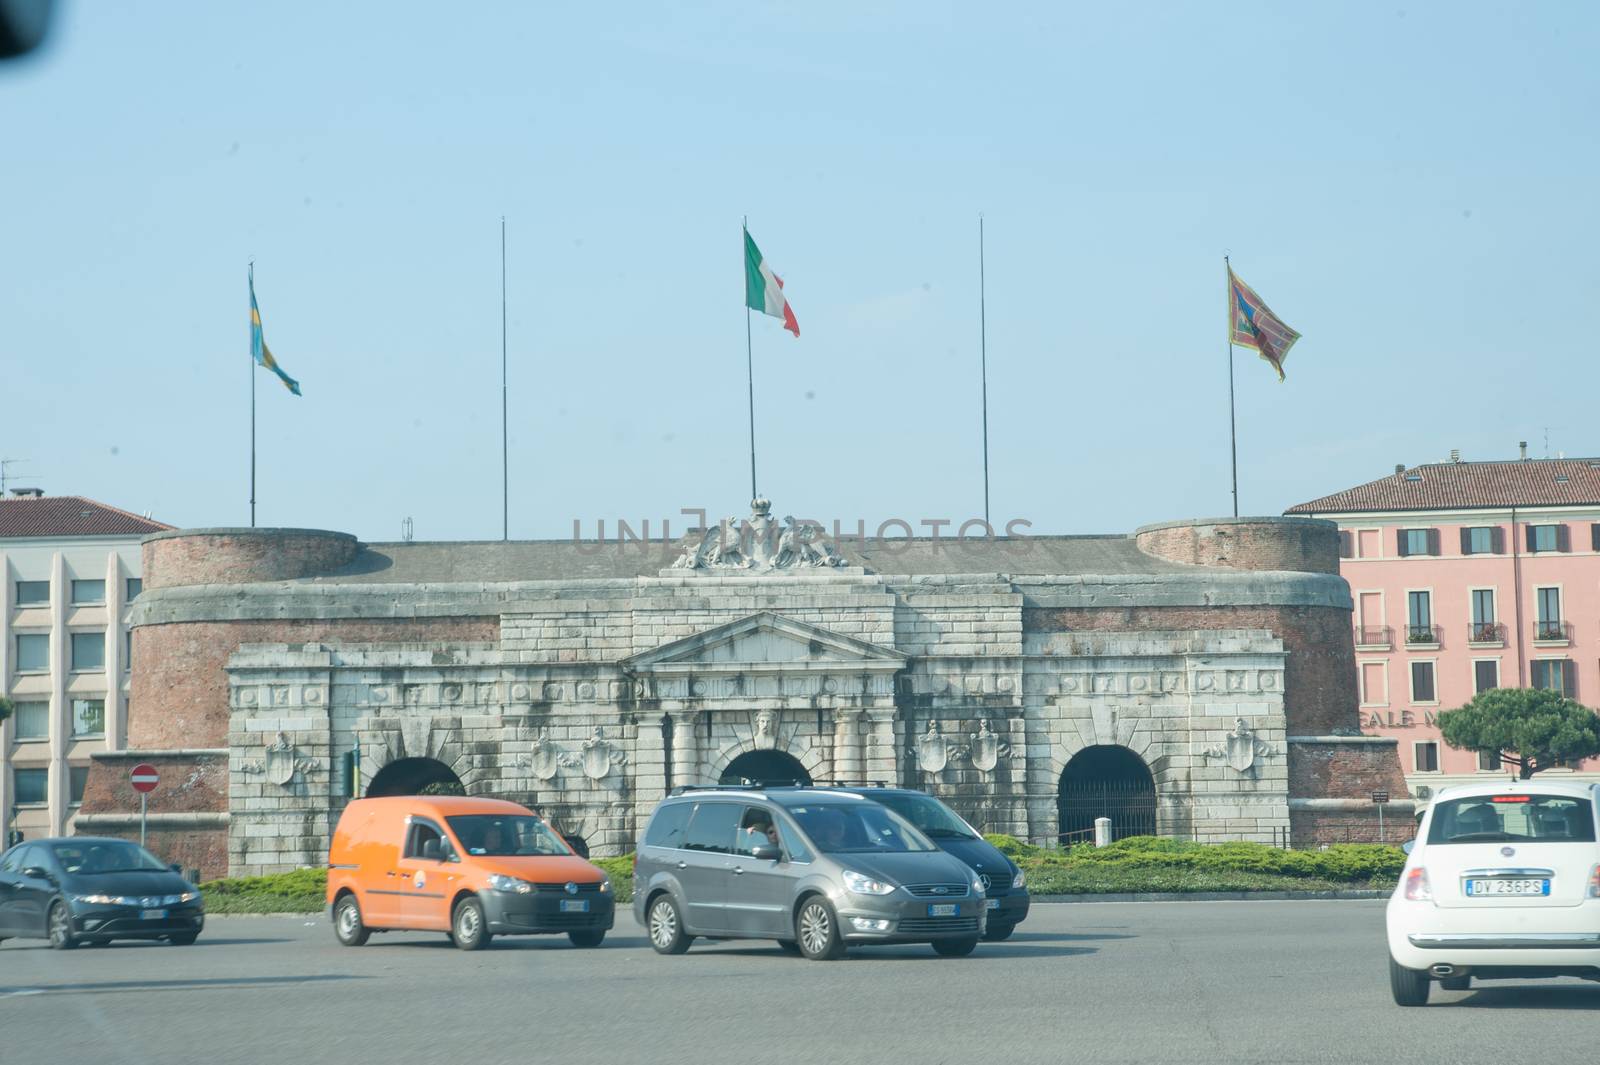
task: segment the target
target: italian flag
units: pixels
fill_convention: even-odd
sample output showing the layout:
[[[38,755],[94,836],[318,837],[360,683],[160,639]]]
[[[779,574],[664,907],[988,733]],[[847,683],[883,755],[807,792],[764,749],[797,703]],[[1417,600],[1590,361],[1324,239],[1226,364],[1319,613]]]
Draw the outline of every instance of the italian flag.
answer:
[[[786,329],[798,337],[800,332],[796,318],[782,291],[783,282],[772,270],[746,229],[744,235],[746,293],[747,307],[751,309],[782,320]]]

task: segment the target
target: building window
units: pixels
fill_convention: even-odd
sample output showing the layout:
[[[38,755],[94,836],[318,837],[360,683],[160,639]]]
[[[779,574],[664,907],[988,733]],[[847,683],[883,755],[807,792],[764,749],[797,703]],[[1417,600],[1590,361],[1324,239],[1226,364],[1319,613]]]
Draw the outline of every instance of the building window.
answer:
[[[44,701],[17,701],[14,707],[14,737],[19,741],[49,739],[49,703]]]
[[[1461,551],[1462,555],[1481,554],[1497,554],[1503,551],[1502,529],[1492,525],[1491,527],[1465,527],[1461,529]]]
[[[1535,638],[1543,640],[1556,640],[1563,639],[1565,635],[1561,612],[1561,592],[1558,587],[1536,588],[1536,627]]]
[[[1411,698],[1413,702],[1430,703],[1437,701],[1435,685],[1435,664],[1431,661],[1413,661],[1411,665],[1411,681],[1412,689]]]
[[[34,805],[45,805],[48,801],[48,768],[15,768],[14,772],[15,800],[19,806]]]
[[[48,605],[50,593],[50,581],[30,581],[18,580],[16,584],[16,606]]]
[[[142,578],[127,578],[125,584],[125,602],[133,602],[142,592]]]
[[[1470,632],[1471,642],[1485,643],[1499,641],[1501,637],[1496,620],[1495,593],[1494,589],[1474,589],[1470,592],[1471,606],[1471,625]]]
[[[1412,643],[1432,643],[1435,638],[1432,626],[1431,611],[1431,594],[1427,591],[1410,591],[1408,595],[1408,629],[1407,642]]]
[[[1416,772],[1438,772],[1438,744],[1432,740],[1414,743],[1414,763]]]
[[[132,630],[128,630],[124,632],[124,643],[122,667],[124,672],[131,671],[132,647]]]
[[[1575,676],[1569,659],[1536,659],[1531,662],[1531,686],[1540,689],[1558,691],[1570,698],[1575,696]]]
[[[1502,769],[1502,760],[1499,752],[1491,752],[1479,751],[1477,755],[1479,771],[1498,771]]]
[[[89,772],[89,766],[71,766],[69,771],[70,801],[72,805],[78,805],[82,803]]]
[[[16,639],[16,672],[49,672],[49,634],[17,634]]]
[[[86,605],[103,604],[105,600],[105,583],[104,579],[94,580],[75,580],[71,580],[71,601],[73,605]]]
[[[1478,693],[1499,687],[1498,666],[1498,660],[1479,660],[1474,662],[1474,691]]]
[[[103,669],[105,662],[105,640],[103,632],[71,633],[71,671],[81,672]]]
[[[1342,530],[1338,532],[1339,557],[1344,558],[1354,558],[1353,534],[1349,531]]]
[[[1438,555],[1438,529],[1401,529],[1398,533],[1398,554],[1403,557],[1419,555]]]
[[[72,702],[72,729],[74,737],[99,736],[105,733],[105,701],[101,699],[84,699],[74,698]]]
[[[1567,526],[1563,525],[1530,525],[1526,527],[1526,547],[1529,552],[1564,552],[1570,549]]]

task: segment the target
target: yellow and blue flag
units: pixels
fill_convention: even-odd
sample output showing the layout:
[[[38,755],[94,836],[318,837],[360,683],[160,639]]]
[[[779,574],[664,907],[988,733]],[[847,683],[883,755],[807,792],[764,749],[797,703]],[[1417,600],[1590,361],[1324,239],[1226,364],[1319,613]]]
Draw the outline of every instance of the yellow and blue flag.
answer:
[[[249,272],[251,343],[252,357],[257,364],[272,371],[294,395],[301,395],[300,385],[279,366],[265,343],[261,320],[253,285],[253,266]]]

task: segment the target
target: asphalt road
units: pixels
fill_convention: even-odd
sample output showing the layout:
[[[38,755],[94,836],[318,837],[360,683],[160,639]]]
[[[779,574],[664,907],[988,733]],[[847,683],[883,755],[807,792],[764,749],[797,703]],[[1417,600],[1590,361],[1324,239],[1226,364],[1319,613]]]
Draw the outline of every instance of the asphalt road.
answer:
[[[673,1063],[770,1062],[998,1065],[1038,1062],[1484,1063],[1525,1065],[1591,1060],[1600,1016],[1600,984],[1566,980],[1493,985],[1463,993],[1435,992],[1429,1009],[1398,1009],[1388,996],[1381,902],[1102,903],[1041,905],[1008,943],[986,944],[967,959],[940,959],[924,946],[858,950],[842,963],[814,963],[784,955],[771,945],[698,942],[685,957],[657,957],[628,916],[600,950],[575,950],[562,938],[502,939],[476,955],[457,951],[441,935],[389,934],[359,949],[341,948],[323,918],[215,918],[193,948],[132,944],[55,953],[38,941],[0,945],[0,1061],[8,1063],[368,1063]]]

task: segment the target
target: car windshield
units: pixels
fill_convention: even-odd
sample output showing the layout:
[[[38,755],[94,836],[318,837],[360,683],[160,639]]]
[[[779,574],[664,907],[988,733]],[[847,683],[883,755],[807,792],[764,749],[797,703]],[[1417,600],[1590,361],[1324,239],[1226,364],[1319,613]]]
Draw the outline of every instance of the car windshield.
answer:
[[[973,839],[977,837],[968,825],[946,805],[932,796],[915,794],[890,794],[878,795],[869,793],[868,797],[890,809],[913,825],[931,839]]]
[[[895,813],[874,803],[858,804],[828,803],[789,807],[789,811],[806,835],[818,849],[826,853],[896,853],[932,851],[938,849],[922,833]]]
[[[1518,793],[1460,798],[1436,803],[1427,839],[1428,845],[1510,841],[1565,842],[1594,842],[1596,838],[1592,807],[1588,798],[1532,793]]]
[[[563,841],[539,818],[525,815],[466,815],[446,818],[448,825],[469,854],[483,856],[547,856],[568,855],[572,853]]]
[[[168,871],[168,867],[142,847],[130,842],[118,841],[96,841],[92,842],[64,842],[50,845],[54,856],[66,873],[77,875],[91,875],[137,871]]]

